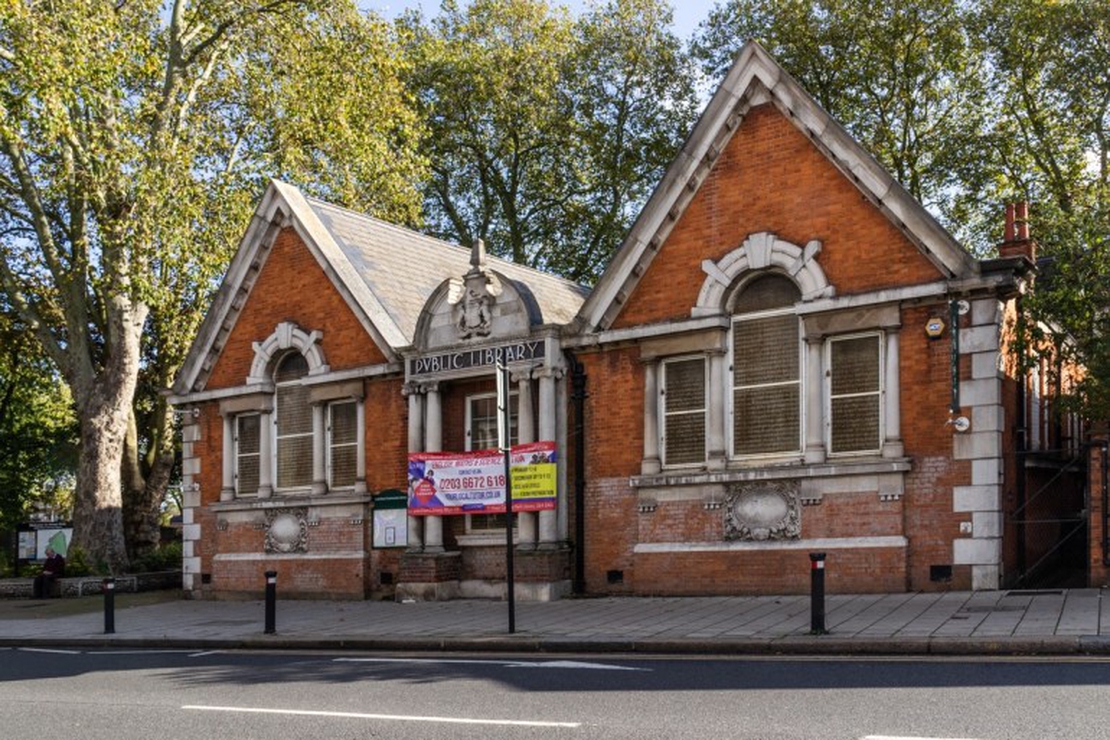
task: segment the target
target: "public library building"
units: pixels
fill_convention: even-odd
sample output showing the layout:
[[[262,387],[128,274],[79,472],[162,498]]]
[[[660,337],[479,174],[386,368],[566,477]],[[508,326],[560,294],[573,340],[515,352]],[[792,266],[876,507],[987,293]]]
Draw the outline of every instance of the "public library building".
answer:
[[[495,367],[510,366],[513,443],[553,443],[554,487],[548,507],[513,515],[516,595],[523,599],[555,599],[572,593],[657,595],[790,593],[808,589],[810,551],[828,553],[827,588],[841,593],[1000,588],[1012,564],[1005,523],[1018,472],[1012,456],[1015,412],[1032,397],[1009,370],[1004,347],[1016,301],[1034,275],[1033,244],[1019,227],[991,260],[974,259],[757,44],[745,47],[594,289],[447,243],[306,196],[293,186],[273,181],[259,205],[173,390],[184,417],[185,588],[200,599],[258,592],[266,570],[278,570],[282,596],[443,599],[505,595],[506,516],[481,506],[440,515],[414,507],[412,461],[447,452],[461,457],[497,446]]]

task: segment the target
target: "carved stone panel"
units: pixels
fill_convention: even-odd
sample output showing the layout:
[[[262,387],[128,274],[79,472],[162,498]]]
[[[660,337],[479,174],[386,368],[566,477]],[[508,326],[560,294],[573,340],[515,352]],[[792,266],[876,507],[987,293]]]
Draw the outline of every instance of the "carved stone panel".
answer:
[[[267,527],[265,539],[265,552],[270,553],[302,553],[307,552],[307,507],[302,507],[283,509],[271,509],[266,512],[266,521]]]
[[[801,534],[799,488],[797,481],[738,482],[728,486],[725,499],[726,506],[724,534],[725,540],[744,540],[755,541],[797,539]]]

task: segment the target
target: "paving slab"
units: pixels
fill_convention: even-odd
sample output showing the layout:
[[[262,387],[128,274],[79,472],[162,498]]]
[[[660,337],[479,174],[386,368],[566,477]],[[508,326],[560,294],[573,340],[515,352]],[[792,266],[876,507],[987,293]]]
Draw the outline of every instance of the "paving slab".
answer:
[[[56,645],[174,647],[207,649],[262,648],[548,652],[735,654],[943,655],[1084,654],[1110,655],[1110,624],[1099,588],[1036,592],[1018,591],[829,595],[826,600],[827,636],[809,636],[810,601],[808,595],[675,598],[603,597],[516,604],[516,635],[507,634],[507,603],[495,601],[469,600],[433,603],[353,602],[278,600],[276,615],[277,635],[263,635],[264,604],[260,601],[168,601],[116,609],[116,634],[103,635],[103,615],[91,599],[84,613],[64,612],[51,603],[0,604],[0,646]]]

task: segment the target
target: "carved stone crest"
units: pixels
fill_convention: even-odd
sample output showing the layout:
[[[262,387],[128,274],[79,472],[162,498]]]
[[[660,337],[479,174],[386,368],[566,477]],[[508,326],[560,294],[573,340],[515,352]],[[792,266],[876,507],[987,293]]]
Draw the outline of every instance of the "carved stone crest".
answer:
[[[493,306],[502,291],[502,286],[496,275],[486,269],[486,256],[484,242],[479,239],[474,244],[470,261],[471,269],[461,278],[453,278],[449,284],[448,301],[453,307],[453,317],[460,339],[488,336],[492,331]]]
[[[265,553],[300,553],[307,552],[307,507],[302,507],[283,509],[271,509],[266,512],[266,520]]]
[[[767,482],[750,482],[733,484],[728,487],[725,500],[726,506],[724,536],[726,540],[739,540],[758,541],[795,539],[801,536],[799,493],[797,481],[771,481]]]

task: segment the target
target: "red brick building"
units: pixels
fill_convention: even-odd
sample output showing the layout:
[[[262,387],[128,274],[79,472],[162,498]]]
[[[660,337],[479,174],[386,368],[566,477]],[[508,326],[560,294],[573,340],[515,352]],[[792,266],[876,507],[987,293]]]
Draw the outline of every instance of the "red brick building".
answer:
[[[493,362],[507,357],[513,370],[515,441],[554,440],[559,453],[557,507],[519,516],[515,535],[517,593],[524,598],[553,599],[577,587],[590,593],[713,594],[798,592],[808,588],[808,552],[827,552],[829,589],[840,593],[1001,587],[1008,573],[1003,540],[1019,465],[1004,452],[1014,449],[1017,386],[1002,362],[1007,322],[1033,273],[1031,242],[1015,233],[1005,257],[975,260],[756,44],[741,54],[593,291],[313,200],[286,184],[270,185],[175,387],[175,403],[196,413],[185,433],[186,587],[203,596],[258,590],[265,569],[279,570],[283,593],[430,598],[503,594],[505,519],[489,515],[403,517],[375,494],[406,487],[406,453],[491,447]]]

